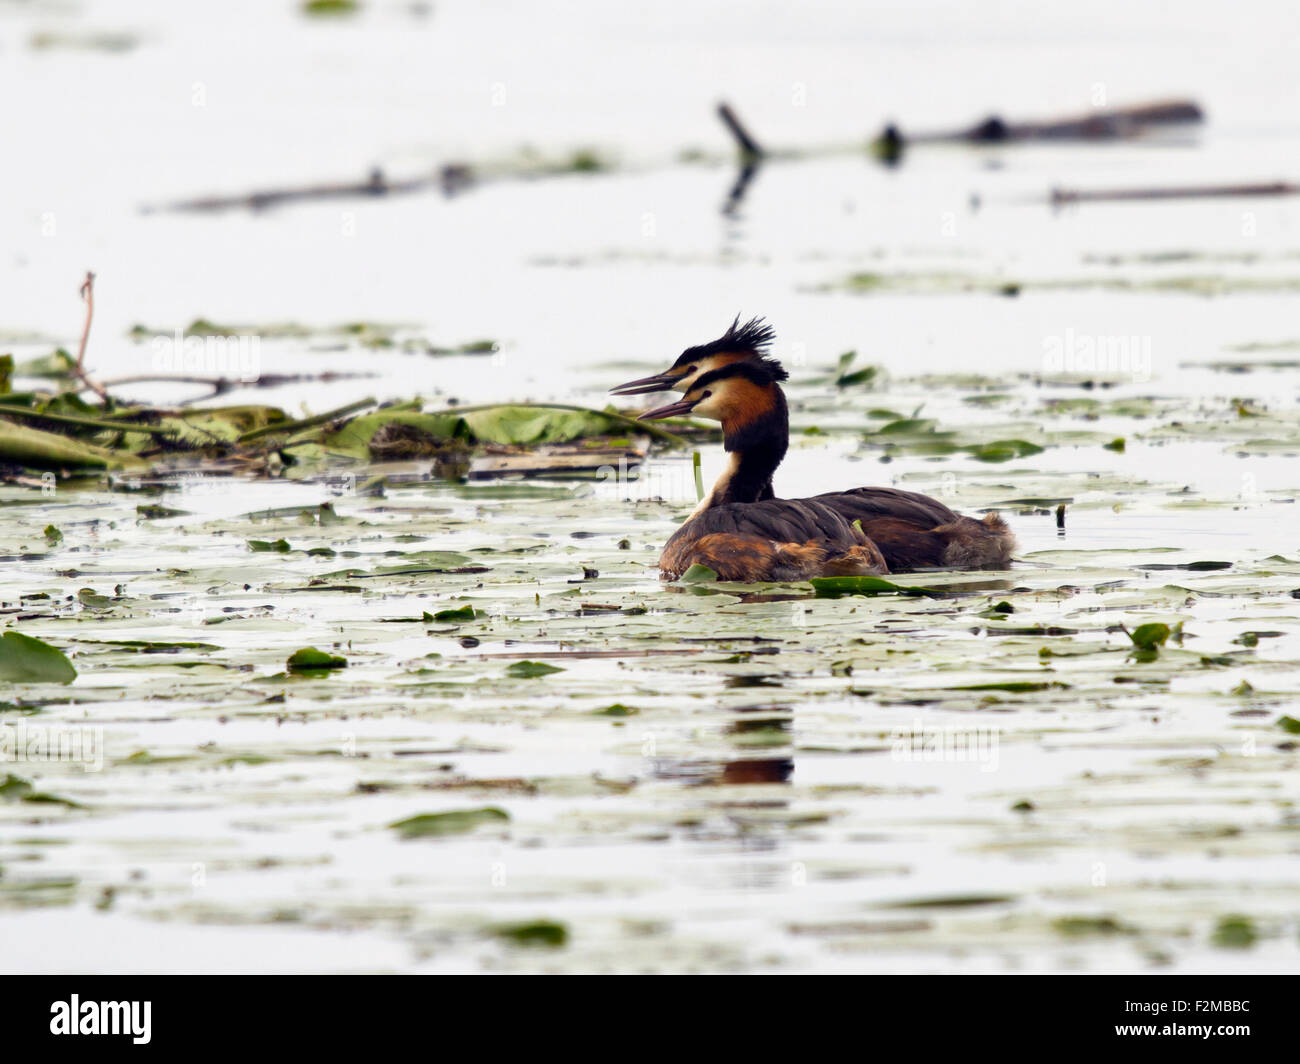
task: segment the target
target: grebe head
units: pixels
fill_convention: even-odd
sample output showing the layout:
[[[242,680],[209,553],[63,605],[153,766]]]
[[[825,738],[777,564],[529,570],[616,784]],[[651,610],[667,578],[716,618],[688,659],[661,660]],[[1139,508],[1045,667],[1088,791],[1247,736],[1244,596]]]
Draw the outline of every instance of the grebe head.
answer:
[[[788,414],[783,392],[778,385],[789,376],[778,361],[762,358],[735,362],[696,376],[681,400],[643,413],[637,420],[655,420],[689,414],[721,422],[728,450],[738,449],[734,444],[740,441],[752,441],[769,436],[785,437],[788,433]]]
[[[724,335],[715,341],[686,349],[668,370],[662,373],[628,382],[610,390],[615,395],[635,395],[667,390],[687,391],[702,376],[730,365],[747,361],[765,359],[769,346],[774,338],[774,330],[760,318],[755,318],[740,326],[738,315]]]

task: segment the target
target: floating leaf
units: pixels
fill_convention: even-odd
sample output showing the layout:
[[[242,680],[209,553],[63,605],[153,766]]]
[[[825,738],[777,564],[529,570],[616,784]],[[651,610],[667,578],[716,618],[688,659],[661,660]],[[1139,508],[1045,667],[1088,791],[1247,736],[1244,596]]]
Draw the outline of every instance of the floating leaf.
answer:
[[[1246,915],[1228,914],[1220,918],[1212,934],[1212,943],[1219,948],[1248,948],[1253,946],[1258,936],[1253,921]]]
[[[432,615],[431,620],[437,622],[458,622],[474,620],[478,615],[473,607],[468,605],[460,608],[447,609],[436,612]]]
[[[0,460],[20,465],[42,469],[86,468],[97,469],[116,468],[141,465],[139,460],[130,455],[91,445],[71,437],[45,431],[26,425],[19,425],[0,417]]]
[[[438,837],[469,832],[485,824],[506,822],[510,820],[509,814],[497,807],[483,807],[483,808],[418,815],[391,823],[388,828],[398,831],[403,839]]]
[[[838,360],[835,381],[835,386],[842,389],[848,387],[873,384],[882,371],[880,367],[872,365],[850,372],[850,367],[857,357],[857,351],[850,351],[841,355]]]
[[[566,442],[586,437],[609,435],[626,430],[626,422],[597,411],[516,405],[502,405],[467,411],[462,417],[474,437],[483,442],[498,444],[533,444]]]
[[[18,683],[71,683],[78,674],[67,657],[58,649],[35,638],[13,631],[7,631],[0,638],[0,680]]]
[[[1128,927],[1111,916],[1067,916],[1054,919],[1052,925],[1057,932],[1067,937],[1104,936],[1123,934],[1136,934],[1135,929]]]
[[[872,595],[886,593],[897,593],[912,596],[939,598],[943,597],[943,593],[932,589],[916,586],[899,585],[879,577],[871,576],[845,576],[841,577],[815,577],[810,580],[818,597],[838,597],[842,595]]]
[[[303,0],[302,9],[304,14],[315,17],[349,15],[356,13],[360,6],[357,0]]]
[[[933,419],[911,418],[902,418],[888,423],[876,430],[876,435],[896,435],[918,433],[929,433],[933,431],[937,423]]]
[[[525,660],[521,660],[513,663],[507,667],[506,674],[513,678],[535,678],[565,671],[563,668],[542,662]]]
[[[969,452],[974,459],[985,462],[1001,462],[1043,453],[1044,447],[1022,440],[1011,439],[991,442],[970,448]]]
[[[700,564],[692,564],[679,578],[682,582],[691,583],[716,582],[719,578],[715,570]]]
[[[11,800],[20,799],[33,792],[33,785],[27,780],[12,774],[6,774],[4,778],[0,780],[0,799],[6,799]]]
[[[531,947],[560,948],[567,944],[569,937],[568,927],[562,923],[551,921],[535,921],[523,923],[502,925],[493,928],[493,934],[520,946]]]
[[[291,672],[304,672],[345,668],[348,664],[344,657],[327,653],[313,647],[296,650],[287,660],[286,665]]]
[[[28,360],[15,366],[13,372],[15,376],[24,377],[63,378],[71,375],[76,366],[76,361],[70,353],[61,347],[48,355]]]
[[[1167,624],[1159,623],[1148,623],[1140,626],[1132,631],[1129,636],[1134,646],[1141,650],[1152,651],[1165,644],[1171,633],[1171,628]]]

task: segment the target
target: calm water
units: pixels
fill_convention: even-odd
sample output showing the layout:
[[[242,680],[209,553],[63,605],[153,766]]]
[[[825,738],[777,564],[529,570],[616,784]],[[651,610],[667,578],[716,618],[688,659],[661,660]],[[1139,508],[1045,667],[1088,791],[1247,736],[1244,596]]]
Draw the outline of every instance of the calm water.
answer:
[[[692,493],[684,458],[657,457],[644,483],[595,497],[561,483],[530,494],[424,484],[335,500],[340,524],[250,514],[332,498],[321,484],[190,485],[162,499],[190,516],[141,522],[129,492],[2,493],[5,620],[72,651],[82,676],[69,690],[23,692],[32,723],[104,726],[108,771],[23,765],[15,773],[84,808],[0,805],[0,967],[10,970],[537,970],[1295,970],[1294,758],[1273,722],[1293,710],[1300,663],[1295,524],[1296,368],[1223,373],[1206,362],[1299,358],[1300,198],[1099,205],[1052,211],[1048,190],[1298,179],[1294,14],[1284,5],[1047,8],[1032,4],[669,4],[629,13],[598,4],[370,3],[356,19],[308,21],[293,4],[0,3],[0,138],[9,146],[0,219],[0,348],[21,358],[77,343],[82,272],[99,273],[89,361],[105,378],[150,372],[151,348],[127,336],[133,324],[166,333],[199,317],[259,331],[262,373],[367,372],[374,378],[243,394],[313,413],[365,396],[605,403],[605,389],[719,333],[736,312],[769,316],[793,378],[796,443],[777,488],[788,495],[876,481],[930,490],[965,508],[1009,507],[1026,563],[976,600],[839,600],[811,606],[665,591],[647,568]],[[885,171],[857,150],[890,118],[915,131],[967,125],[991,112],[1027,119],[1171,95],[1195,96],[1209,123],[1150,144],[923,150]],[[452,161],[501,175],[449,200],[437,192],[202,215],[142,210],[192,196],[430,172]],[[1048,449],[1005,466],[862,441],[875,407],[932,418],[965,441],[1032,437]],[[997,768],[891,759],[889,734],[932,725],[970,730],[994,722],[1002,738]],[[1097,391],[1036,385],[1062,344],[1131,337],[1146,361]],[[763,167],[737,213],[720,211],[735,175],[713,103],[730,98],[766,145],[796,154]],[[430,344],[498,341],[493,357],[442,357],[348,344],[325,330],[359,321],[395,323]],[[412,814],[501,806],[511,828],[404,843],[385,825]],[[1023,623],[1076,628],[1080,657],[1040,658],[1041,637],[993,632],[982,610],[1007,597]],[[1182,620],[1193,637],[1142,673],[1113,625]],[[488,576],[385,577],[383,550],[461,552]],[[314,643],[349,655],[346,676],[287,684],[278,675],[292,650]],[[568,948],[539,952],[500,945],[493,927],[542,917],[571,928]],[[525,684],[488,655],[615,651]],[[878,392],[836,392],[825,377],[847,349],[890,374]],[[547,159],[592,149],[609,172],[522,180],[529,147]],[[1251,949],[1217,946],[1217,923],[1243,911],[1258,928]],[[460,632],[419,618],[468,600],[488,618]],[[1024,498],[1074,499],[1065,538]],[[1039,694],[966,690],[1028,676],[1069,685]],[[103,639],[201,642],[181,654],[138,654]],[[278,539],[338,556],[250,554],[247,541]],[[726,765],[768,761],[769,782],[741,784]],[[160,402],[194,394],[162,383],[128,393]],[[755,634],[780,641],[778,655],[743,657]],[[1058,417],[1056,399],[1097,399],[1097,409]],[[1226,572],[1138,568],[1224,560]],[[269,327],[289,321],[320,332],[277,340]],[[1242,632],[1274,631],[1243,659]],[[639,711],[626,720],[601,714],[614,699]],[[695,661],[702,637],[725,641]]]

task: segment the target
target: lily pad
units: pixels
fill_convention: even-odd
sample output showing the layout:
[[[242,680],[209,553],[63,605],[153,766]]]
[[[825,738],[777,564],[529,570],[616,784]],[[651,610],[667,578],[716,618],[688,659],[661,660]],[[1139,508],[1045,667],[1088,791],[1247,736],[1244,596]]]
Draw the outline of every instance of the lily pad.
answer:
[[[287,668],[292,672],[305,672],[346,668],[348,663],[344,657],[327,653],[313,647],[298,649],[286,661]]]
[[[508,813],[497,807],[480,808],[418,815],[391,823],[388,827],[397,831],[405,840],[463,834],[486,824],[509,822],[510,818]]]
[[[76,679],[77,672],[67,657],[56,648],[38,639],[13,631],[7,631],[0,638],[0,680],[16,683],[70,683]]]
[[[562,667],[555,666],[542,662],[536,661],[523,660],[511,663],[506,670],[506,674],[513,678],[531,679],[565,671]]]
[[[894,593],[920,597],[943,598],[943,593],[929,588],[914,586],[900,585],[879,577],[871,576],[845,576],[841,577],[815,577],[810,580],[818,597],[839,597],[843,595],[873,595]]]

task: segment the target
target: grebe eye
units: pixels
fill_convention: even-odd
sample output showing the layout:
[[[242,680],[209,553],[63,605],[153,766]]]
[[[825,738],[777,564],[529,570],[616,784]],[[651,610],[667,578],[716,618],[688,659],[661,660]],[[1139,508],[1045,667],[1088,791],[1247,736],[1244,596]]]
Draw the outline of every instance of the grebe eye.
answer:
[[[712,396],[712,391],[704,391],[702,398],[706,399]]]

